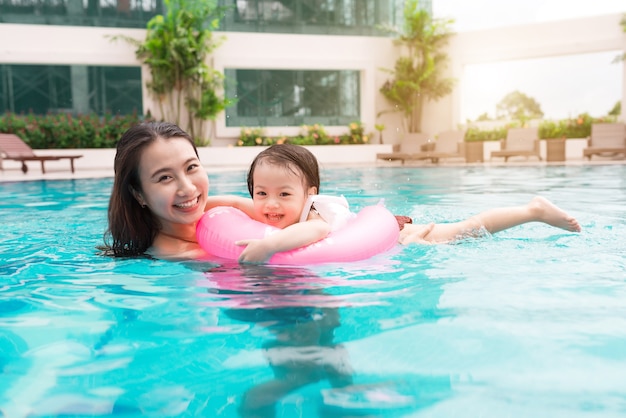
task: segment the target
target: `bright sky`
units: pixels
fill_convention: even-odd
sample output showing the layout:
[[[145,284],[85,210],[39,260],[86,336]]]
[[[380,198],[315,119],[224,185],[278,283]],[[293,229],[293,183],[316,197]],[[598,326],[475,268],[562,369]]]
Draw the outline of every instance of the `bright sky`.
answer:
[[[474,120],[482,113],[488,113],[491,117],[495,116],[496,105],[508,93],[517,90],[533,98],[540,104],[546,118],[568,118],[586,111],[593,116],[605,116],[621,98],[623,78],[623,63],[615,64],[611,63],[619,51],[552,58],[467,66],[465,70],[461,113],[462,121],[469,119]],[[433,0],[433,14],[437,17],[455,18],[454,30],[458,32],[499,27],[617,13],[626,13],[626,0],[455,0]]]

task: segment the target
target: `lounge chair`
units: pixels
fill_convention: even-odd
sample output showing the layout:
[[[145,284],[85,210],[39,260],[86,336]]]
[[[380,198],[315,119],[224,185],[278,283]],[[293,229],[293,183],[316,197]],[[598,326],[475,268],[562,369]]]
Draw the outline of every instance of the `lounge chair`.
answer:
[[[2,163],[2,159],[18,161],[22,163],[21,171],[27,174],[28,168],[25,161],[40,161],[42,173],[45,173],[45,161],[57,161],[63,159],[69,159],[70,161],[71,172],[74,173],[74,160],[83,156],[81,155],[61,155],[39,156],[34,153],[33,149],[24,142],[21,138],[14,134],[0,133],[0,169],[4,170]]]
[[[423,150],[422,152],[410,154],[408,159],[417,160],[429,159],[434,163],[438,163],[439,159],[448,158],[461,158],[465,159],[464,144],[465,131],[457,130],[450,130],[439,133],[436,140],[432,145],[433,146],[432,150]]]
[[[375,158],[389,161],[400,160],[404,164],[405,160],[409,159],[412,154],[420,153],[422,145],[427,143],[429,137],[427,134],[415,133],[414,134],[406,135],[400,144],[398,151],[394,151],[390,153],[377,153]]]
[[[512,128],[508,130],[506,139],[501,141],[501,147],[500,151],[491,151],[491,158],[496,157],[504,157],[504,161],[507,162],[509,157],[520,156],[525,156],[527,159],[532,156],[537,157],[541,162],[542,158],[540,154],[538,128],[534,127],[535,128]]]
[[[583,156],[590,160],[593,155],[612,155],[623,154],[626,159],[626,125],[623,123],[600,123],[591,125],[591,134],[588,140],[588,147],[583,149]]]

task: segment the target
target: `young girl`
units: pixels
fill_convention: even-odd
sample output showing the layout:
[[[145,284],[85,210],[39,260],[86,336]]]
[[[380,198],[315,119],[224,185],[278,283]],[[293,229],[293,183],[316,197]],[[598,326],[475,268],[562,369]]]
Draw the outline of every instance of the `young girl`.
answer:
[[[344,198],[318,195],[320,182],[318,162],[312,153],[303,147],[289,144],[281,144],[272,146],[261,152],[254,160],[249,170],[247,179],[248,189],[252,197],[252,206],[244,199],[233,205],[243,210],[256,220],[283,229],[263,239],[253,239],[237,242],[247,247],[240,256],[240,262],[265,262],[275,253],[294,249],[320,240],[333,230],[339,228],[352,216]],[[527,205],[512,207],[491,209],[463,221],[452,223],[419,225],[409,224],[401,225],[400,242],[404,244],[413,243],[448,243],[456,239],[481,235],[484,230],[494,233],[528,222],[541,222],[573,232],[581,231],[576,220],[544,198],[535,196]]]
[[[243,210],[256,220],[280,229],[280,230],[262,239],[251,239],[237,242],[237,244],[246,246],[239,260],[243,262],[266,262],[274,253],[286,251],[304,246],[324,238],[337,226],[339,216],[348,217],[352,216],[347,208],[347,201],[343,213],[337,214],[333,220],[329,214],[324,219],[317,210],[309,210],[312,204],[308,197],[318,195],[320,184],[319,168],[316,158],[304,147],[286,144],[272,146],[258,154],[251,164],[247,179],[248,189],[252,199],[251,205],[245,199],[235,206]]]

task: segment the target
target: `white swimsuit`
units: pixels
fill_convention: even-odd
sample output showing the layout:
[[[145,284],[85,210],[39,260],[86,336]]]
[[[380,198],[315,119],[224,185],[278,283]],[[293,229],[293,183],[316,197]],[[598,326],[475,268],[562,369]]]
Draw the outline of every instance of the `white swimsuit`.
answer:
[[[324,221],[325,221],[331,226],[331,231],[335,231],[345,225],[348,221],[356,216],[354,213],[350,212],[348,202],[344,196],[316,195],[310,195],[307,200],[300,218],[300,222],[306,221],[312,209],[316,211]]]

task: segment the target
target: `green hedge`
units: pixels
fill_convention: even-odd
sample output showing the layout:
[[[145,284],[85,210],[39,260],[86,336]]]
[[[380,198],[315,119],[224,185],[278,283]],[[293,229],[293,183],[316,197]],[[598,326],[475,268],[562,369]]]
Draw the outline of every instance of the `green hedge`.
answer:
[[[114,148],[122,134],[130,127],[149,118],[135,115],[117,116],[107,115],[103,117],[94,114],[88,115],[54,114],[43,115],[6,113],[0,116],[0,132],[7,133],[15,133],[34,149],[107,148]],[[275,137],[269,137],[264,134],[264,128],[242,128],[240,137],[237,145],[242,146],[267,145],[285,142],[302,145],[347,144],[367,144],[372,136],[365,133],[364,127],[361,122],[353,122],[348,125],[348,133],[341,135],[329,135],[322,125],[317,124],[308,126],[303,126],[300,135],[292,137],[283,136]]]
[[[465,141],[468,142],[491,141],[498,141],[505,138],[507,134],[508,127],[504,127],[487,130],[482,130],[476,127],[471,127],[471,126],[467,128],[465,135]]]
[[[69,114],[57,114],[39,115],[29,114],[23,115],[8,113],[0,116],[0,132],[17,134],[21,138],[33,149],[59,149],[82,148],[115,148],[118,140],[127,129],[145,119],[136,115],[116,116],[109,115],[99,116],[94,114],[73,116]]]
[[[539,135],[541,139],[556,138],[586,138],[590,136],[591,132],[591,125],[598,123],[611,123],[616,121],[616,116],[611,116],[599,118],[595,118],[585,113],[580,115],[576,118],[572,118],[553,121],[543,121],[539,127]]]
[[[553,121],[554,120],[547,120],[541,121],[538,127],[540,139],[559,138],[587,138],[591,132],[591,125],[597,123],[611,123],[616,121],[616,117],[612,116],[595,118],[585,113],[575,118],[571,118]],[[499,128],[483,130],[471,125],[466,131],[465,141],[469,142],[480,141],[497,141],[506,138],[507,130],[511,128],[521,127],[521,123],[511,123]]]
[[[94,114],[88,115],[53,114],[43,115],[6,113],[0,116],[0,133],[15,133],[34,149],[108,148],[115,148],[118,140],[127,129],[149,117],[135,115],[115,116],[110,115],[100,116]],[[362,122],[353,122],[348,125],[348,133],[341,135],[329,135],[320,124],[302,126],[300,134],[295,136],[266,136],[263,128],[242,128],[237,146],[269,145],[284,142],[302,145],[355,144],[368,144],[373,134],[366,134]],[[577,117],[555,121],[547,120],[539,124],[539,135],[541,139],[552,138],[585,138],[590,136],[591,124],[615,122],[615,117],[594,118],[585,113]],[[499,128],[484,130],[471,126],[466,130],[465,141],[497,141],[505,138],[509,128],[518,127],[519,124],[513,123]]]
[[[364,125],[360,122],[353,122],[348,125],[348,133],[341,135],[329,135],[321,124],[307,125],[302,126],[300,134],[295,136],[266,136],[264,128],[257,127],[255,128],[242,128],[237,146],[266,146],[274,144],[289,143],[299,145],[318,145],[351,144],[367,144],[372,136],[365,133]]]

